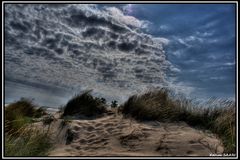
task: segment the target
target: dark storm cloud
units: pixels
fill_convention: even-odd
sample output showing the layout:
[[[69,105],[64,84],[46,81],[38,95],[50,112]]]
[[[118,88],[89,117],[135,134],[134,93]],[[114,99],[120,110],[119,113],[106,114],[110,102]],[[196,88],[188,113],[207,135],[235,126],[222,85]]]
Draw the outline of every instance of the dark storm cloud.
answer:
[[[94,38],[101,38],[99,37],[104,36],[105,32],[106,31],[102,29],[98,29],[94,27],[90,28],[86,28],[88,29],[84,32],[82,34],[83,37],[89,37],[94,36]]]
[[[132,51],[135,47],[135,44],[131,43],[128,43],[124,42],[119,44],[118,45],[119,50],[123,51],[128,52]]]
[[[235,10],[233,5],[223,4],[183,4],[179,5],[171,4],[161,4],[157,5],[143,4],[131,5],[132,9],[127,9],[128,5],[70,5],[64,4],[24,5],[8,4],[5,7],[5,71],[9,78],[13,78],[32,83],[45,83],[55,86],[61,86],[78,89],[94,88],[98,92],[110,97],[120,96],[119,92],[126,96],[136,91],[140,91],[151,86],[171,86],[177,89],[182,89],[184,93],[195,93],[209,96],[220,95],[232,95],[234,89],[235,53]],[[166,56],[163,48],[163,44],[168,44],[166,48]],[[166,76],[174,77],[173,82]],[[170,64],[166,59],[170,60],[174,65]],[[145,30],[146,35],[140,30]],[[117,8],[122,8],[123,12]],[[166,38],[156,38],[162,36]]]
[[[55,49],[57,46],[57,42],[55,38],[45,38],[42,43],[42,44],[40,45],[45,46],[50,49]]]
[[[108,41],[106,45],[111,49],[116,49],[116,42],[114,41],[109,41],[109,43]]]
[[[143,55],[148,54],[148,51],[145,50],[141,48],[136,48],[134,52],[138,55]]]
[[[28,30],[28,26],[25,25],[20,23],[14,22],[10,22],[11,27],[16,30],[18,30],[23,32],[27,32]]]
[[[70,17],[66,18],[67,23],[73,27],[86,26],[100,26],[107,27],[113,31],[114,32],[123,33],[127,31],[124,27],[117,24],[115,24],[108,19],[104,18],[106,17],[101,17],[96,15],[92,15],[88,16],[83,12],[81,10],[77,10],[74,8],[72,8],[71,13],[72,15]]]
[[[145,21],[141,21],[131,16],[126,16],[118,9],[113,7],[109,8],[100,9],[95,5],[50,5],[46,4],[42,5],[24,5],[6,4],[5,13],[6,13],[5,22],[5,59],[6,65],[5,70],[9,79],[15,79],[33,84],[38,83],[42,84],[46,83],[53,86],[59,86],[67,88],[74,88],[78,91],[89,87],[95,89],[95,91],[106,96],[121,99],[119,92],[126,96],[135,91],[147,88],[148,85],[155,86],[167,85],[168,83],[165,79],[165,72],[171,65],[165,58],[163,47],[167,40],[163,38],[159,39],[143,33],[139,30],[144,25]],[[144,64],[141,68],[138,66]]]
[[[63,54],[64,50],[60,48],[56,48],[54,51],[58,54],[61,54],[59,55]],[[73,53],[79,55],[77,53],[79,52],[76,50],[74,50]]]

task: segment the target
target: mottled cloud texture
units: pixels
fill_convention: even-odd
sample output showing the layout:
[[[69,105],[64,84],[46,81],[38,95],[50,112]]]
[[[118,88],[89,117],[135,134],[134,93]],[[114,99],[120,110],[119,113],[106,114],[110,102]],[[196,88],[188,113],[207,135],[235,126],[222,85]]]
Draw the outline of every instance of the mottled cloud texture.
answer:
[[[172,81],[175,87],[173,88],[180,88],[185,93],[190,93],[190,96],[206,100],[210,97],[225,98],[235,98],[236,79],[235,75],[236,71],[236,4],[231,3],[227,4],[128,4],[121,7],[125,9],[123,12],[142,20],[149,21],[146,33],[156,36],[167,38],[169,41],[168,45],[164,48],[168,59],[175,66],[174,70],[176,73]]]
[[[110,98],[123,99],[133,93],[138,92],[150,87],[154,87],[169,86],[166,75],[168,71],[179,71],[173,67],[167,60],[163,50],[163,46],[170,42],[166,39],[145,34],[140,30],[147,27],[149,22],[140,20],[131,16],[124,15],[122,11],[114,7],[105,7],[100,9],[95,5],[72,4],[70,5],[65,4],[61,5],[53,4],[35,4],[29,5],[5,4],[5,76],[8,80],[23,81],[29,84],[35,84],[71,89],[76,92],[85,89],[94,89],[95,92]]]

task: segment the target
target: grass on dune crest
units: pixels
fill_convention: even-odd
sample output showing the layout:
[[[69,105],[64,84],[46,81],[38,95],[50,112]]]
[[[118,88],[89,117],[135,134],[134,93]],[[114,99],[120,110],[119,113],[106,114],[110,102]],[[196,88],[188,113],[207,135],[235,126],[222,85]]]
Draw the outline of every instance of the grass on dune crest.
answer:
[[[154,120],[172,122],[183,121],[194,127],[198,127],[209,130],[218,135],[222,140],[226,153],[236,153],[236,131],[235,102],[230,100],[215,99],[211,99],[206,103],[201,105],[196,103],[192,100],[188,100],[182,96],[177,96],[165,89],[149,91],[143,94],[139,95],[134,95],[130,97],[124,104],[120,106],[119,110],[126,116],[130,116],[138,120]]]
[[[63,110],[63,116],[67,116],[78,115],[83,115],[87,117],[102,115],[105,111],[106,113],[105,103],[100,99],[96,97],[96,98],[91,95],[91,90],[86,90],[88,91],[85,91],[81,94],[79,94],[75,96],[71,99],[68,102],[64,107]]]
[[[20,100],[11,104],[5,108],[5,123],[4,127],[5,135],[5,146],[4,150],[6,156],[45,156],[52,145],[50,140],[50,136],[48,132],[43,129],[35,128],[30,125],[33,123],[33,118],[37,118],[42,116],[46,114],[45,109],[39,108],[35,105],[30,100],[26,99],[20,99]]]
[[[117,108],[113,107],[112,109],[117,109],[117,112],[122,114],[127,117],[132,117],[139,121],[154,120],[165,122],[178,122],[183,121],[194,127],[200,127],[198,128],[209,130],[219,136],[224,144],[224,153],[236,153],[236,116],[235,112],[236,106],[234,101],[219,99],[210,99],[208,102],[200,104],[188,99],[183,96],[176,95],[165,89],[161,89],[157,90],[151,90],[142,94],[132,96],[123,104]],[[22,99],[5,107],[5,156],[42,156],[47,155],[48,150],[52,147],[52,145],[49,133],[43,130],[35,129],[31,127],[27,127],[32,123],[34,118],[39,117],[46,114],[43,109],[39,108],[30,101],[25,99]],[[91,96],[91,91],[86,91],[81,94],[79,94],[70,99],[62,109],[62,115],[66,120],[68,116],[79,115],[83,115],[87,117],[98,117],[108,112],[105,98],[99,98]]]

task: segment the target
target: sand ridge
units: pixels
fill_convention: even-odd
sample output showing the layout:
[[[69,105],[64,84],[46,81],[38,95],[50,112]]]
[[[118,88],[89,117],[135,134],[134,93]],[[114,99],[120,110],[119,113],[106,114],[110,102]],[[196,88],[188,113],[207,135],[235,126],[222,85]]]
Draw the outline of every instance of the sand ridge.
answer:
[[[156,121],[138,122],[132,119],[124,118],[120,115],[114,114],[91,120],[72,120],[65,128],[61,130],[60,136],[56,137],[56,142],[58,142],[54,149],[50,151],[49,156],[208,156],[212,153],[223,153],[223,146],[220,140],[215,135],[201,130],[192,128],[185,123],[165,123]],[[64,121],[58,118],[51,126],[61,125],[60,121]],[[66,143],[69,136],[71,137],[70,142]],[[58,131],[55,129],[54,134]]]

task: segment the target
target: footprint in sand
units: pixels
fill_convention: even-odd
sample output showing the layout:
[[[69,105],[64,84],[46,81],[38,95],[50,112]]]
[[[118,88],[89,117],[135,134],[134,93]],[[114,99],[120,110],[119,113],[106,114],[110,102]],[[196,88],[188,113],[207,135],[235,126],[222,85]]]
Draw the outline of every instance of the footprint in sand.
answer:
[[[90,132],[93,131],[95,128],[93,126],[89,126],[85,129],[88,129],[86,130]]]
[[[198,150],[205,150],[205,147],[201,146],[203,145],[197,144],[193,144],[195,145],[191,145],[191,148]]]
[[[85,139],[81,139],[78,141],[82,144],[86,144],[87,142],[87,140]]]
[[[142,131],[153,131],[155,129],[151,128],[142,128]]]
[[[198,143],[196,141],[192,140],[190,140],[189,143],[190,144]]]
[[[194,152],[190,150],[186,152],[186,154],[190,154],[194,153]]]
[[[88,139],[98,136],[95,134],[91,134],[86,138]]]
[[[129,125],[120,125],[116,127],[117,129],[121,129],[129,127]]]
[[[102,125],[102,123],[98,123],[94,126],[97,127],[103,126]]]
[[[74,131],[78,131],[81,130],[81,127],[77,126],[74,126],[73,129]]]
[[[114,128],[109,128],[105,130],[107,131],[107,132],[111,134],[111,133],[118,132],[120,132]]]
[[[103,138],[92,142],[91,144],[99,144],[107,141],[109,139],[107,138]]]
[[[64,150],[68,151],[67,152],[73,151],[69,148],[68,148]]]
[[[98,135],[107,136],[110,134],[106,131],[102,129],[98,129],[100,130],[96,130],[96,132]]]
[[[108,123],[103,126],[105,127],[111,127],[115,125],[112,123]]]
[[[76,146],[75,149],[79,150],[82,149],[80,146]]]
[[[88,139],[87,142],[88,144],[92,144],[91,143],[96,141],[100,138],[91,138],[93,139]]]

